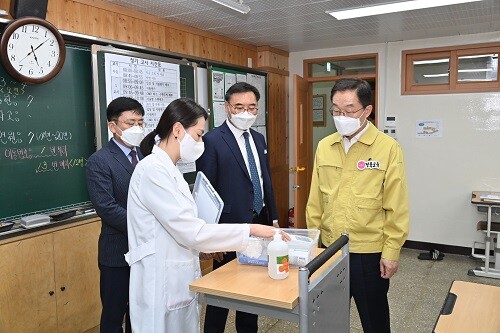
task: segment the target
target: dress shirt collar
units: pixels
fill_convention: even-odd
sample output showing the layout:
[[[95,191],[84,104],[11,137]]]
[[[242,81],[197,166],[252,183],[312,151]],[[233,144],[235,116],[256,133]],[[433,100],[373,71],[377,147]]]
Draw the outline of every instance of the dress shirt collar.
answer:
[[[242,137],[244,132],[248,132],[251,136],[250,131],[250,130],[245,131],[237,128],[228,120],[226,120],[226,122],[229,128],[237,140],[241,137]]]
[[[113,142],[122,150],[124,154],[128,157],[132,149],[122,144],[113,138],[112,137]],[[138,157],[137,157],[138,159],[140,158]],[[134,150],[136,150],[135,148]]]
[[[360,132],[350,139],[345,136],[343,138],[342,143],[344,147],[345,152],[347,153],[352,145],[359,141],[360,137],[361,138],[371,125],[369,121],[368,120],[366,125]]]
[[[351,145],[358,141],[364,133],[368,130],[369,126],[371,126],[371,122],[367,120],[367,123],[365,127],[357,134],[353,137],[350,139]],[[348,138],[344,136],[344,140],[349,140]]]

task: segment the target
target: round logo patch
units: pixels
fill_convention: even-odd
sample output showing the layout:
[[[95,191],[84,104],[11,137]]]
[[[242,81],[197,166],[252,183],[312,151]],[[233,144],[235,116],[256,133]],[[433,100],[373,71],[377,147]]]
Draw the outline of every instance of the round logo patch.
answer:
[[[373,161],[370,159],[367,161],[363,160],[359,160],[357,163],[357,169],[361,171],[367,169],[379,169],[380,167],[380,162],[378,161]]]

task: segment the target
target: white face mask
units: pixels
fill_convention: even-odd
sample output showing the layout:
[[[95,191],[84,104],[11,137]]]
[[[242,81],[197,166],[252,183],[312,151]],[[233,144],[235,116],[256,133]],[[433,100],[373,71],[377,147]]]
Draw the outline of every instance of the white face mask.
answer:
[[[252,114],[247,111],[245,111],[238,114],[232,114],[230,119],[229,119],[232,124],[237,128],[241,130],[247,130],[253,125],[256,120],[257,116]]]
[[[358,118],[354,118],[343,116],[334,116],[333,119],[338,132],[343,136],[349,136],[355,133],[360,127],[361,129],[362,124],[360,120],[365,111],[363,111],[363,113]]]
[[[180,144],[180,157],[182,161],[187,163],[194,162],[203,154],[204,150],[204,142],[202,141],[198,142],[189,134],[184,129],[185,135],[182,141],[178,140]]]
[[[141,141],[144,139],[144,130],[142,127],[138,126],[132,126],[132,127],[125,129],[127,130],[122,130],[122,133],[120,137],[124,143],[130,146],[140,146]]]

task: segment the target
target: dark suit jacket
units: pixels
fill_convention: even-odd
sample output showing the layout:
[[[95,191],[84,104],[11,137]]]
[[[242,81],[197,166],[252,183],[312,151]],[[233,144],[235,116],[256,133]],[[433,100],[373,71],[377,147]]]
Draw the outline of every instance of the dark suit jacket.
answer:
[[[205,149],[204,153],[196,162],[197,170],[202,171],[207,177],[224,202],[223,210],[219,223],[251,223],[253,218],[253,189],[252,182],[236,139],[225,121],[224,123],[218,127],[213,129],[204,135]],[[262,172],[264,200],[269,216],[268,217],[269,224],[272,225],[272,220],[278,220],[273,188],[271,180],[269,162],[266,143],[263,135],[250,128],[251,134],[258,152]]]
[[[112,267],[118,267],[129,266],[124,258],[124,254],[128,252],[127,223],[127,201],[129,182],[134,169],[128,158],[114,141],[110,140],[107,145],[103,147],[92,155],[88,160],[86,169],[87,173],[87,183],[89,195],[93,205],[102,222],[102,226],[98,246],[98,258],[99,264]],[[137,148],[139,160],[142,156]]]

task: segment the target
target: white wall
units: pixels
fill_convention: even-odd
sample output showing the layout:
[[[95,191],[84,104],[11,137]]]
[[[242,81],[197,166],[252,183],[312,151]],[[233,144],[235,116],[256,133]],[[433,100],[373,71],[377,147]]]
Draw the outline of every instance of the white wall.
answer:
[[[404,148],[409,187],[411,218],[410,240],[468,247],[472,246],[473,240],[481,240],[482,236],[475,228],[476,221],[485,218],[485,214],[477,212],[476,207],[470,203],[472,190],[487,190],[500,191],[500,93],[476,93],[405,96],[401,95],[401,54],[403,50],[491,42],[500,40],[498,33],[452,37],[388,43],[342,48],[290,53],[291,91],[293,91],[293,74],[303,75],[302,60],[306,59],[366,53],[378,53],[379,57],[378,99],[379,127],[382,128],[385,115],[394,115],[397,119],[398,140]],[[443,120],[443,138],[416,138],[416,120]],[[293,165],[293,137],[290,138],[291,165]],[[290,115],[290,132],[293,136],[293,117]],[[291,93],[290,104],[293,110],[293,97]],[[289,201],[293,207],[293,192]]]
[[[320,94],[324,94],[326,97],[325,105],[326,111],[326,122],[324,127],[313,127],[313,131],[312,136],[313,146],[312,151],[315,152],[318,144],[321,139],[330,134],[334,131],[336,131],[334,122],[329,110],[331,106],[331,102],[329,99],[332,86],[331,84],[326,85],[322,83],[320,84],[317,83],[313,85],[313,95]]]

